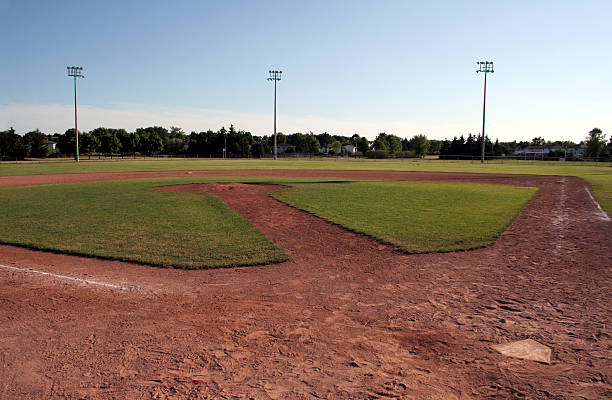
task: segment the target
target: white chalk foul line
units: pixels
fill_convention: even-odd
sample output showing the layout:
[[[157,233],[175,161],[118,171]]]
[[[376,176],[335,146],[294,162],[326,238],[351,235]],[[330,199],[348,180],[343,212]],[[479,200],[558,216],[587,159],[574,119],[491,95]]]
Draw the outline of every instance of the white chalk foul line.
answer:
[[[41,271],[36,270],[29,268],[22,268],[16,267],[0,264],[0,268],[15,271],[26,274],[29,273],[52,277],[58,279],[72,281],[80,284],[89,285],[93,285],[105,287],[119,290],[128,291],[132,290],[133,288],[128,286],[91,280],[78,278],[62,275]]]
[[[565,215],[566,191],[566,179],[564,176],[559,183],[561,183],[560,191],[559,196],[559,203],[553,223],[556,227],[556,241],[555,248],[552,252],[556,254],[560,252],[565,237],[564,233],[566,216]]]
[[[588,189],[587,187],[583,187],[591,200],[595,206],[596,210],[595,214],[598,219],[609,222],[611,219],[606,212],[596,200]]]

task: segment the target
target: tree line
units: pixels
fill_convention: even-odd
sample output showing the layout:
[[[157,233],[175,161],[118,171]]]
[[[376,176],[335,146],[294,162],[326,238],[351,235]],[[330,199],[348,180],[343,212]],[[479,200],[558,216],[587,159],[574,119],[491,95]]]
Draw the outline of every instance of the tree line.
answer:
[[[256,136],[247,131],[235,129],[231,124],[228,130],[224,127],[216,131],[210,130],[186,134],[178,127],[167,128],[156,126],[136,129],[133,133],[123,129],[99,127],[88,132],[79,132],[79,153],[84,154],[130,155],[134,154],[151,155],[159,154],[220,157],[225,147],[227,157],[259,157],[273,152],[274,136]],[[373,141],[356,134],[349,137],[327,133],[310,133],[277,134],[277,143],[284,145],[283,152],[288,153],[341,155],[348,152],[346,145],[355,146],[356,154],[376,158],[399,157],[423,157],[427,155],[438,155],[442,158],[450,156],[479,156],[481,151],[481,139],[479,135],[468,134],[467,139],[462,135],[451,140],[431,140],[421,133],[410,138],[402,138],[393,134],[379,133]],[[76,148],[74,128],[69,129],[63,134],[45,134],[37,129],[21,136],[11,128],[0,132],[0,158],[10,159],[37,158],[53,156],[73,156]],[[563,147],[577,146],[571,142],[547,142],[539,136],[528,142],[504,142],[485,140],[485,154],[495,156],[511,154],[515,149],[530,146],[551,147],[556,144]],[[585,141],[587,158],[612,155],[612,136],[608,143],[601,129],[595,128],[589,132]],[[50,141],[57,144],[56,150],[51,150]],[[563,156],[553,152],[550,156]]]

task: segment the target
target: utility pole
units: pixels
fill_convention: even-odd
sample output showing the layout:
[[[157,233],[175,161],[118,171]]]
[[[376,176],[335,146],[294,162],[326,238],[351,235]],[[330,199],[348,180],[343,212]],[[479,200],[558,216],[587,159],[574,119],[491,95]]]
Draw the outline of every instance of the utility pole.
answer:
[[[75,128],[76,150],[76,162],[79,163],[79,144],[78,135],[77,112],[77,78],[84,78],[84,75],[81,73],[83,69],[82,67],[72,66],[67,68],[68,72],[68,76],[74,77],[74,93],[75,115]]]
[[[493,66],[493,61],[482,61],[477,63],[479,69],[476,71],[477,73],[482,72],[484,73],[484,89],[482,121],[482,132],[481,155],[481,164],[484,164],[485,148],[485,123],[486,89],[486,81],[487,73],[494,73]]]
[[[277,81],[281,80],[282,71],[271,70],[269,71],[270,77],[269,75],[268,81],[274,81],[274,160],[278,159],[277,158],[277,141],[276,120],[276,107],[277,99],[276,101],[277,85]]]

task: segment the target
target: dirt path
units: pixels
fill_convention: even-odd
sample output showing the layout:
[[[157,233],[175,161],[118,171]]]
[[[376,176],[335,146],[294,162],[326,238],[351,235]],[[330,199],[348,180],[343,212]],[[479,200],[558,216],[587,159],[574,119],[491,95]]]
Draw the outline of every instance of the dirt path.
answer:
[[[612,224],[600,214],[580,179],[557,177],[333,171],[197,171],[198,176],[314,176],[377,179],[436,179],[530,185],[542,188],[494,247],[474,251],[441,254],[407,255],[278,202],[266,195],[277,188],[263,185],[223,184],[186,185],[183,190],[212,192],[290,253],[294,261],[270,266],[204,271],[179,271],[32,251],[0,245],[0,398],[180,398],[329,399],[393,398],[416,399],[515,398],[608,398],[612,396],[612,294],[611,256]],[[491,349],[492,345],[529,337],[553,348],[551,365],[507,357]],[[140,174],[87,174],[94,179],[145,177]],[[14,186],[9,179],[0,179],[0,186]],[[21,184],[32,184],[29,177],[19,177]],[[60,182],[65,178],[48,177],[47,182]],[[27,267],[38,272],[15,270]]]

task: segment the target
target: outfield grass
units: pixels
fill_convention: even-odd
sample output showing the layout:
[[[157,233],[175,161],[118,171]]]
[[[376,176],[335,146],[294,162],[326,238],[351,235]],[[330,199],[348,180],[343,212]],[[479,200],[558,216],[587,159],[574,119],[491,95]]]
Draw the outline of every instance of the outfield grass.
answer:
[[[409,253],[439,252],[472,249],[492,244],[510,224],[537,190],[533,188],[468,183],[418,182],[379,182],[359,182],[298,184],[291,188],[272,194],[275,198],[360,233],[366,234],[396,246]]]
[[[216,197],[204,194],[153,191],[153,187],[211,181],[238,181],[234,178],[193,178],[162,178],[146,180],[111,181],[0,189],[0,242],[65,253],[124,260],[156,265],[189,268],[202,268],[273,263],[286,260],[287,255],[241,217],[229,209]],[[327,179],[240,178],[240,182],[262,182],[289,185],[292,189],[274,193],[279,199],[352,229],[394,244],[409,252],[442,251],[476,248],[492,243],[513,219],[536,189],[466,183],[382,182],[331,182]]]
[[[612,216],[612,174],[609,173],[605,174],[598,174],[578,175],[590,183],[593,189],[593,193],[594,195],[602,206],[607,212],[608,214]]]
[[[145,171],[207,170],[260,169],[362,170],[423,171],[440,172],[495,173],[580,176],[586,174],[612,174],[612,163],[589,163],[524,161],[488,162],[483,165],[478,161],[454,161],[407,159],[374,160],[368,159],[285,159],[281,158],[275,161],[268,159],[174,159],[121,160],[91,161],[84,160],[77,164],[73,161],[5,162],[0,163],[0,176],[19,175],[110,172]]]
[[[153,181],[120,181],[57,185],[4,189],[0,190],[0,242],[65,253],[124,260],[156,265],[187,268],[220,267],[273,263],[288,259],[287,255],[247,221],[229,209],[216,197],[206,194],[153,191],[154,185],[186,183],[178,178]]]
[[[481,173],[550,175],[580,177],[592,185],[594,195],[608,213],[612,216],[612,163],[547,162],[535,161],[522,161],[488,162],[483,165],[478,161],[453,161],[408,159],[402,160],[336,159],[281,159],[277,160],[213,159],[168,159],[89,161],[83,161],[77,164],[72,160],[31,162],[0,162],[0,176],[43,174],[143,171],[184,170],[276,169],[345,170],[370,170]]]

